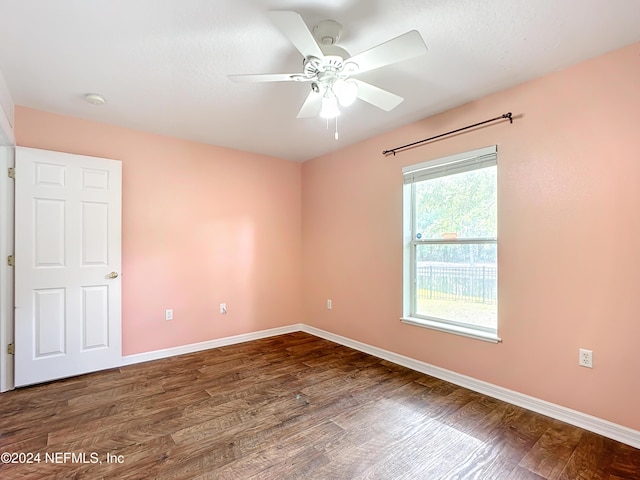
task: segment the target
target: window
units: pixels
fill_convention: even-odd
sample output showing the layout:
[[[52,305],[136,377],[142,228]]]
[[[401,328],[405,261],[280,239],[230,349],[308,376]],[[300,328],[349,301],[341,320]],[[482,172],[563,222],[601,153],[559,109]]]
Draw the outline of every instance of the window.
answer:
[[[493,146],[466,153],[403,168],[404,185],[404,303],[403,322],[495,342],[499,341],[497,333],[497,149]]]

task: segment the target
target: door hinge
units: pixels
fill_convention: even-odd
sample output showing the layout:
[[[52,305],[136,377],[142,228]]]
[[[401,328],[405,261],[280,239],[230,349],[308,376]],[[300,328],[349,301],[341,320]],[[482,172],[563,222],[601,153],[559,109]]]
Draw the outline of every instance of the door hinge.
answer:
[[[9,266],[15,266],[15,259],[14,255],[9,255],[7,258],[7,262]]]
[[[8,170],[8,177],[14,179],[15,179],[15,168],[13,167],[9,167]]]
[[[8,354],[13,355],[15,354],[15,345],[14,343],[10,343],[9,345],[8,343],[7,352]]]

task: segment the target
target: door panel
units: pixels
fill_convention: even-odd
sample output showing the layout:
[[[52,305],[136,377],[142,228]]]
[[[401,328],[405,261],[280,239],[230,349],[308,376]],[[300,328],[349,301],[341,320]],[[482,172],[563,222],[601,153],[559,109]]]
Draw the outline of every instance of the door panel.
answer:
[[[65,263],[65,202],[61,200],[35,198],[33,201],[34,205],[34,217],[33,242],[35,245],[35,268],[60,267],[64,267]]]
[[[34,315],[35,337],[36,341],[35,358],[39,358],[66,353],[65,342],[66,334],[65,293],[65,289],[42,289],[33,291],[34,302]]]
[[[82,287],[83,303],[83,310],[82,323],[83,339],[82,350],[88,350],[98,348],[109,348],[108,290],[108,285]]]
[[[108,212],[109,205],[106,203],[86,202],[82,202],[82,221],[81,225],[82,247],[82,266],[97,265],[108,265],[109,261],[108,256],[109,249],[108,240],[108,221],[109,217]]]
[[[121,263],[121,162],[113,160],[19,147],[16,151],[16,204],[15,377],[16,386],[32,384],[117,366],[121,360],[121,283],[119,274]]]

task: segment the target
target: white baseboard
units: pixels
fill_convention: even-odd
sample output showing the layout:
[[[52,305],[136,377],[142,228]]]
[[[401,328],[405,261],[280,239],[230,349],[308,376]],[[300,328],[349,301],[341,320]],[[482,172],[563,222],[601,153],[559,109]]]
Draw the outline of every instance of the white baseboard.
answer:
[[[590,431],[631,446],[635,448],[640,448],[640,431],[632,429],[574,410],[514,391],[466,376],[420,361],[319,329],[302,324],[301,330],[308,333],[389,361],[486,395]]]
[[[244,334],[203,342],[122,357],[122,366],[165,358],[274,336],[301,331],[314,335],[414,370],[446,381],[532,411],[536,412],[629,445],[635,448],[640,448],[640,431],[635,430],[574,410],[463,375],[420,361],[354,340],[303,324],[293,324],[293,325]]]
[[[124,356],[122,358],[121,366],[123,366],[150,361],[216,348],[260,339],[300,331],[304,325],[298,324],[281,327],[238,335],[202,342],[143,353]]]

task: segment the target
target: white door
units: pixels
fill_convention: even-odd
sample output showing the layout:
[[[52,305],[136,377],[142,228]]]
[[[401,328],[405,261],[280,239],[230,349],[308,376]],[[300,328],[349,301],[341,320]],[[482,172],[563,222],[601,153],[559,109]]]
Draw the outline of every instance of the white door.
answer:
[[[16,151],[15,210],[15,386],[23,386],[118,366],[121,360],[121,161],[19,147]]]

